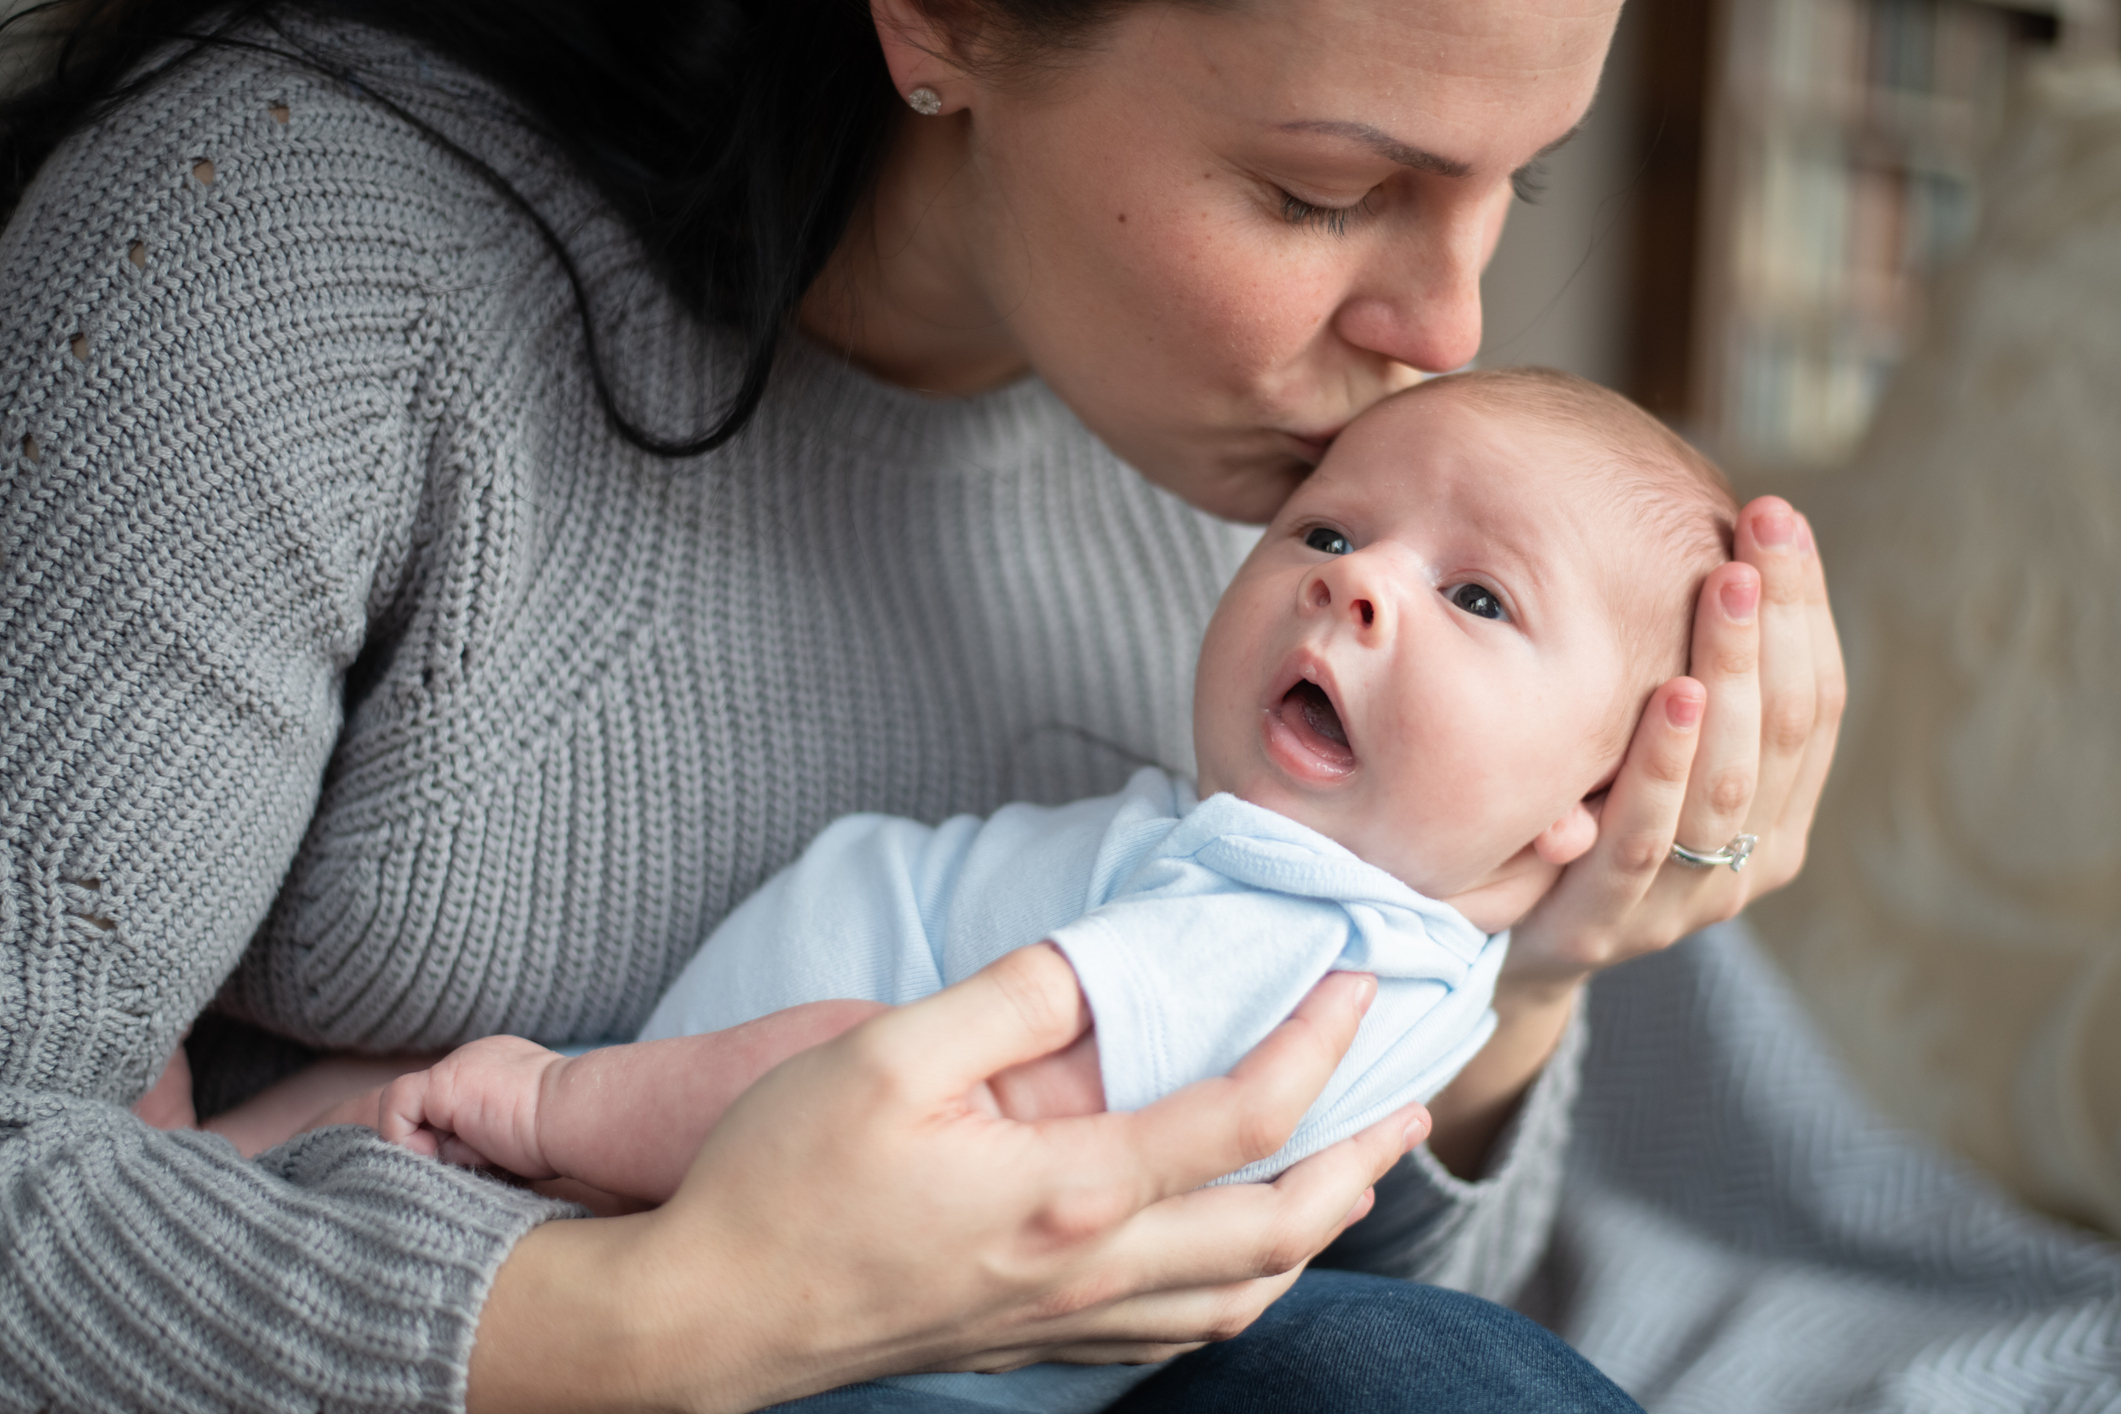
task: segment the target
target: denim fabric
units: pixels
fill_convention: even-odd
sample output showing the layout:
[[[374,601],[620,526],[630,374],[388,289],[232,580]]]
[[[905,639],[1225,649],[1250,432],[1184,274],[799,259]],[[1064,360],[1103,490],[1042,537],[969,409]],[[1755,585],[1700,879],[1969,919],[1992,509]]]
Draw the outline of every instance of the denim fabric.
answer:
[[[1458,1292],[1356,1273],[1309,1271],[1243,1335],[1180,1358],[1112,1405],[1110,1414],[1521,1414],[1642,1414],[1638,1405],[1557,1336],[1510,1310]],[[996,1405],[865,1383],[775,1407],[804,1414],[993,1414]]]

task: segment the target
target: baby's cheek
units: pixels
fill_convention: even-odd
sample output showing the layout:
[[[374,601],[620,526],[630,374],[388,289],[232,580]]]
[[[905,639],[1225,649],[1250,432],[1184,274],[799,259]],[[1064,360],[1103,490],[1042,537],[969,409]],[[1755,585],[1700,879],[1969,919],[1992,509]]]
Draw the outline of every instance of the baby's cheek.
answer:
[[[1438,888],[1447,893],[1466,887],[1512,858],[1551,821],[1539,818],[1554,787],[1548,764],[1514,748],[1519,745],[1477,726],[1473,731],[1422,733],[1413,744],[1417,765],[1410,780],[1394,791],[1400,837],[1420,861]]]

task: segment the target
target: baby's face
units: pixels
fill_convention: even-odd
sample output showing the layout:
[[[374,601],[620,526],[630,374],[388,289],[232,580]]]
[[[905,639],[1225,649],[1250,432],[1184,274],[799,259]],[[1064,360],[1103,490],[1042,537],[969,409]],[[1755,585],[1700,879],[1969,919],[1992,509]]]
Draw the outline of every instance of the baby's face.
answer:
[[[1606,567],[1646,551],[1621,514],[1599,500],[1600,477],[1576,474],[1588,455],[1564,433],[1444,390],[1389,402],[1351,426],[1281,511],[1224,596],[1202,645],[1194,721],[1203,794],[1223,790],[1306,823],[1429,896],[1452,901],[1490,932],[1512,923],[1595,838],[1595,818],[1581,802],[1609,780],[1639,703],[1633,700]]]

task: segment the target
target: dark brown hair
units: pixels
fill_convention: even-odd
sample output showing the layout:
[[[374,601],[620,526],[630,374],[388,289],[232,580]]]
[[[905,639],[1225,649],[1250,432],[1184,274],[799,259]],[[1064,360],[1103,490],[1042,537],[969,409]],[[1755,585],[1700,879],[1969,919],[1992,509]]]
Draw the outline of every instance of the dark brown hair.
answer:
[[[634,445],[674,459],[708,452],[738,434],[756,411],[797,308],[869,194],[887,138],[904,108],[889,79],[866,0],[51,0],[8,23],[63,27],[40,79],[0,104],[0,219],[11,213],[40,164],[65,136],[135,96],[208,47],[246,47],[336,77],[425,132],[502,192],[542,234],[574,286],[592,375],[609,419]],[[714,424],[700,429],[651,429],[629,419],[611,392],[581,282],[563,240],[495,170],[413,115],[339,55],[301,42],[274,22],[284,15],[356,23],[400,34],[494,83],[627,219],[658,274],[684,303],[737,337],[743,375]],[[1083,46],[1128,0],[919,0],[960,49],[977,62],[1020,65]]]

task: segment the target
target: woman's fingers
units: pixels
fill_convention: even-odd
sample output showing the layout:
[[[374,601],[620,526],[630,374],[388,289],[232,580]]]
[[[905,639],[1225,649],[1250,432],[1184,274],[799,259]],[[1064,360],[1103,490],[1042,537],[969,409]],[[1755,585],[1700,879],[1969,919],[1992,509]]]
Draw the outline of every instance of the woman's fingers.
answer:
[[[1002,1070],[1066,1048],[1092,1024],[1089,1010],[1071,966],[1051,943],[1041,943],[1006,954],[968,978],[930,996],[883,1013],[857,1028],[863,1044],[873,1048],[880,1062],[927,1100],[955,1099]]]
[[[1188,1086],[1125,1118],[1127,1136],[1140,1165],[1139,1207],[1192,1189],[1276,1152],[1284,1144],[1344,1056],[1376,992],[1376,979],[1364,973],[1333,973],[1321,981],[1286,1019],[1227,1074]]]
[[[1738,561],[1720,567],[1707,577],[1697,602],[1690,671],[1707,692],[1707,704],[1676,834],[1679,842],[1701,852],[1719,849],[1742,829],[1755,794],[1761,751],[1760,632],[1762,575],[1750,565]]]
[[[1429,1132],[1427,1111],[1415,1104],[1289,1169],[1272,1183],[1216,1186],[1173,1197],[1138,1213],[1102,1256],[1128,1295],[1083,1309],[1051,1329],[1051,1342],[1029,1351],[990,1352],[978,1358],[977,1368],[1008,1368],[1032,1359],[1101,1363],[1165,1359],[1205,1342],[1227,1339],[1241,1332],[1295,1281],[1313,1256],[1371,1209],[1375,1182]]]
[[[1175,1349],[1231,1339],[1243,1332],[1299,1279],[1305,1266],[1299,1265],[1272,1276],[1224,1285],[1144,1293],[1118,1301],[1095,1313],[1087,1325],[1111,1335],[1086,1337],[1084,1343],[1145,1345],[1152,1349]]]
[[[1504,968],[1517,979],[1569,980],[1616,960],[1612,930],[1630,917],[1658,879],[1672,844],[1686,797],[1708,694],[1700,682],[1684,676],[1665,683],[1652,695],[1599,815],[1599,837],[1591,853],[1569,867],[1555,887],[1513,931],[1513,946]]]
[[[833,1042],[798,1053],[747,1089],[709,1134],[673,1198],[631,1228],[614,1231],[605,1260],[627,1267],[638,1290],[723,1292],[801,1271],[839,1270],[850,1278],[809,1289],[802,1367],[764,1371],[758,1387],[776,1398],[910,1368],[993,1368],[1092,1345],[1138,1358],[1242,1329],[1316,1252],[1365,1209],[1364,1193],[1427,1128],[1418,1106],[1293,1167],[1272,1185],[1194,1186],[1277,1149],[1327,1080],[1354,1035],[1375,980],[1357,975],[1330,977],[1228,1077],[1145,1110],[1019,1124],[978,1110],[968,1102],[970,1088],[996,1071],[1068,1045],[1088,1021],[1070,968],[1050,947],[1022,950],[942,993],[873,1018]]]
[[[1760,781],[1748,827],[1776,851],[1785,846],[1777,828],[1814,737],[1819,714],[1818,660],[1813,643],[1815,624],[1810,602],[1814,587],[1823,604],[1824,582],[1808,529],[1796,513],[1776,497],[1757,500],[1740,521],[1739,555],[1758,570],[1762,582],[1760,702]]]
[[[1831,764],[1846,703],[1846,674],[1826,587],[1823,564],[1816,551],[1808,555],[1802,578],[1805,646],[1811,657],[1811,682],[1815,704],[1814,721],[1775,824],[1779,847],[1764,885],[1771,887],[1787,881],[1802,864],[1806,837]],[[1804,543],[1813,544],[1808,524],[1803,526]]]
[[[1217,1185],[1181,1194],[1140,1211],[1121,1234],[1112,1255],[1125,1263],[1128,1288],[1139,1293],[1199,1291],[1294,1273],[1370,1209],[1372,1188],[1429,1130],[1427,1111],[1418,1105],[1403,1108],[1385,1120],[1290,1167],[1270,1183]],[[1215,1339],[1197,1329],[1167,1329],[1152,1333],[1171,1339]],[[1104,1328],[1143,1338],[1140,1328],[1117,1325]]]

